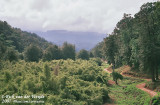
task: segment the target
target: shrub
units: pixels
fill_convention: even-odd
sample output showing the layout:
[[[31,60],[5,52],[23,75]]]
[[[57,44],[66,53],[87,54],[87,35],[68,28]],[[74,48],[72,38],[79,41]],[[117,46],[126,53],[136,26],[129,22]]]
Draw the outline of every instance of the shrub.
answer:
[[[11,72],[6,71],[5,74],[5,81],[8,82],[10,81],[12,77],[10,73]]]
[[[100,58],[94,58],[90,59],[97,63],[98,66],[101,66],[103,62],[102,61]]]
[[[118,83],[118,79],[122,80],[123,78],[123,77],[120,73],[114,72],[111,73],[111,74],[113,78],[113,80],[114,80],[117,85]]]
[[[51,76],[50,73],[50,69],[48,65],[46,63],[44,66],[44,75],[47,81],[48,80],[49,80]]]
[[[160,103],[160,95],[158,96],[159,95],[155,96],[154,96],[151,101],[151,104],[154,105],[159,105]]]

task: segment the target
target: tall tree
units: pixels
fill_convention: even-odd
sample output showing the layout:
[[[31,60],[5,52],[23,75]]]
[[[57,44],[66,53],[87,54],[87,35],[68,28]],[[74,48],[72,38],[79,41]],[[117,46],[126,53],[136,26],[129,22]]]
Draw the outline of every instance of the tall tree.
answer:
[[[141,6],[141,8],[139,12],[133,17],[132,18],[130,14],[124,14],[124,17],[117,23],[116,27],[110,36],[104,39],[104,44],[103,51],[109,63],[115,64],[119,66],[124,65],[128,65],[135,69],[149,74],[152,76],[152,80],[153,82],[158,79],[158,75],[160,67],[160,26],[160,20],[159,22],[160,15],[159,10],[160,12],[160,2],[155,2],[153,3],[147,3]]]
[[[40,58],[41,60],[42,56],[42,50],[38,47],[34,45],[32,45],[28,46],[25,50],[24,55],[25,60],[28,61],[34,61],[38,62]]]
[[[82,50],[79,51],[77,55],[77,58],[86,59],[84,60],[89,60],[89,54],[87,50],[82,49]]]
[[[49,60],[50,61],[51,60],[63,58],[61,56],[61,52],[57,45],[50,45],[45,51],[43,55],[43,59],[44,61]]]
[[[63,59],[71,59],[75,60],[75,45],[70,44],[66,42],[64,42],[62,48],[62,53]]]

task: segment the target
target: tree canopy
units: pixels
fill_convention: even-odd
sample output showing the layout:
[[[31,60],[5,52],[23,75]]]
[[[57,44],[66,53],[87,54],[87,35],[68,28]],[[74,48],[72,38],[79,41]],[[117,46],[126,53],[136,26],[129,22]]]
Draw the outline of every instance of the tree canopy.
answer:
[[[158,79],[158,71],[160,68],[160,26],[160,22],[159,17],[160,19],[160,12],[159,14],[160,8],[160,2],[156,2],[152,3],[147,3],[141,6],[140,11],[133,17],[129,14],[124,14],[123,18],[118,22],[114,30],[110,36],[104,39],[103,51],[104,55],[108,62],[113,64],[117,67],[124,65],[128,65],[137,70],[148,73],[152,76],[152,81],[155,81],[155,79]]]

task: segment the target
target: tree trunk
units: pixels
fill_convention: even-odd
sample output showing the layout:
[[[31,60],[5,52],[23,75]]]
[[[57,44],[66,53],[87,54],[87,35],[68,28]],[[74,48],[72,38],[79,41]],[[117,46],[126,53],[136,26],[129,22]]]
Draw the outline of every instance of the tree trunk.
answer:
[[[115,66],[115,64],[112,65],[113,72],[114,72]]]
[[[155,75],[157,81],[159,79],[158,76],[158,66],[156,64],[156,74],[155,72],[156,76]]]
[[[154,66],[152,72],[151,70],[152,74],[152,82],[155,82],[155,68]]]
[[[115,81],[116,85],[118,85],[117,78]]]

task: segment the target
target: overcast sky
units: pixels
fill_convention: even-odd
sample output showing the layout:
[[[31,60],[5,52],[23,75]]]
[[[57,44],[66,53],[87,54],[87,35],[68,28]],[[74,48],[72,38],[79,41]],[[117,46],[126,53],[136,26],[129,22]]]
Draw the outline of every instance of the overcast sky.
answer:
[[[15,27],[21,28],[23,30],[43,31],[50,30],[61,30],[82,31],[93,31],[103,33],[111,33],[116,25],[117,22],[122,18],[124,13],[129,13],[133,15],[140,10],[140,6],[145,3],[148,2],[152,2],[156,0],[0,0],[0,20],[5,21],[6,21],[10,24]]]

